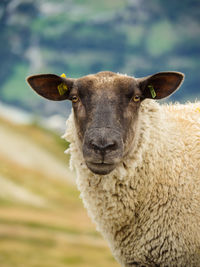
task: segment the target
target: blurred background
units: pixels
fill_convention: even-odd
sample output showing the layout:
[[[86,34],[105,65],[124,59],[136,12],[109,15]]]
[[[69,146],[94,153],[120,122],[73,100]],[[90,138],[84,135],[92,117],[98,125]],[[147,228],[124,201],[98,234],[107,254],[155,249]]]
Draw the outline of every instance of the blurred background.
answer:
[[[53,267],[76,266],[80,267],[105,266],[118,266],[111,255],[106,243],[96,231],[81,203],[78,192],[74,184],[74,173],[70,172],[68,165],[69,157],[62,153],[69,145],[59,137],[65,130],[65,121],[71,110],[71,106],[69,102],[56,103],[42,99],[33,92],[24,81],[28,75],[39,73],[54,73],[59,75],[64,73],[69,77],[78,77],[104,70],[108,70],[141,77],[161,71],[173,70],[184,72],[186,76],[185,81],[180,90],[173,95],[169,100],[184,102],[200,99],[200,74],[200,0],[167,1],[155,0],[48,0],[0,0],[0,7],[0,267]]]

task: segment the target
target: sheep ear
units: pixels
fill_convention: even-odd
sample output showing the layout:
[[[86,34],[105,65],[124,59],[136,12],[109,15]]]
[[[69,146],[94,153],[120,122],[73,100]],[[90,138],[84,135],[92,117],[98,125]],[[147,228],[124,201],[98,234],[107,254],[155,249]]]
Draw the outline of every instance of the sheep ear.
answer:
[[[74,83],[74,79],[71,79],[55,75],[56,74],[42,74],[38,75],[28,76],[27,81],[30,86],[35,92],[41,96],[50,100],[59,101],[68,99],[69,93]]]
[[[182,83],[184,79],[184,74],[179,72],[161,72],[150,76],[138,79],[140,88],[141,89],[144,96],[144,98],[159,99],[161,99],[167,97],[173,93],[179,88]]]

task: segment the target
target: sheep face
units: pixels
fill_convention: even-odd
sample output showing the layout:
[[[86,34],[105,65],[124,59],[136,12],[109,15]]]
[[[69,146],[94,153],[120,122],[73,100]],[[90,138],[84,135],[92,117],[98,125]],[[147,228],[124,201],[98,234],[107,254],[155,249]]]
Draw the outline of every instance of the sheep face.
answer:
[[[82,148],[83,154],[86,164],[91,171],[95,173],[104,175],[112,171],[115,167],[122,159],[127,150],[130,145],[130,142],[134,142],[135,130],[133,133],[132,128],[137,129],[138,114],[142,93],[138,86],[136,80],[130,77],[122,76],[108,72],[104,72],[96,75],[90,75],[78,80],[71,91],[69,97],[72,100],[77,131]]]
[[[101,72],[96,74],[87,76],[77,79],[68,79],[52,74],[37,75],[29,77],[27,81],[36,92],[44,97],[53,100],[61,100],[68,99],[72,101],[73,108],[76,127],[80,148],[82,151],[86,164],[93,173],[104,175],[110,173],[123,158],[134,144],[137,135],[138,127],[140,103],[146,98],[152,98],[161,99],[173,93],[180,85],[183,79],[183,74],[175,72],[168,72],[158,73],[154,75],[143,78],[137,79],[127,76],[110,72]]]

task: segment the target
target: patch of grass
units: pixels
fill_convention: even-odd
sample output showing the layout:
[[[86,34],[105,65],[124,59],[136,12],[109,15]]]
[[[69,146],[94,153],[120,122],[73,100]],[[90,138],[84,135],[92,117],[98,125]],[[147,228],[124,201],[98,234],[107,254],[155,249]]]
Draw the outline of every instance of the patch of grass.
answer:
[[[4,241],[8,242],[9,240],[13,242],[18,242],[31,245],[30,244],[42,247],[51,247],[55,246],[55,240],[48,238],[40,238],[36,237],[22,236],[12,236],[8,234],[0,234],[0,238],[2,242]]]
[[[18,226],[18,225],[34,229],[39,229],[51,231],[58,231],[69,234],[74,235],[80,235],[81,233],[82,232],[75,228],[68,228],[64,226],[59,225],[61,226],[50,224],[49,222],[43,223],[40,222],[35,220],[36,221],[26,220],[28,221],[14,220],[7,219],[0,217],[0,225],[2,224],[9,225],[13,225]]]
[[[35,267],[67,267],[71,266],[84,267],[116,267],[118,266],[113,259],[109,261],[108,258],[108,253],[107,249],[103,248],[97,248],[92,246],[79,245],[68,242],[58,242],[51,246],[47,246],[46,244],[42,244],[38,246],[38,244],[32,242],[28,243],[24,243],[24,241],[16,240],[11,241],[13,242],[1,242],[0,249],[1,252],[0,257],[0,263],[2,267],[9,267],[13,266],[18,267],[26,266]],[[9,252],[12,251],[12,253]]]
[[[80,256],[76,257],[66,257],[62,259],[63,263],[73,265],[75,265],[78,266],[76,265],[84,262],[84,259],[81,257]]]

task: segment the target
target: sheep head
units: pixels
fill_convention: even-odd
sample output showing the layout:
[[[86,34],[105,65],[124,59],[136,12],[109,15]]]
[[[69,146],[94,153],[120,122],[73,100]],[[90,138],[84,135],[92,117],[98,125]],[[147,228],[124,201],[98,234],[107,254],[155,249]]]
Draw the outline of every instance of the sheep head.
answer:
[[[78,79],[70,79],[52,74],[45,74],[30,76],[27,80],[30,86],[40,95],[51,100],[71,100],[72,102],[77,133],[81,146],[82,151],[87,167],[94,173],[104,175],[110,173],[119,163],[128,152],[135,139],[138,122],[138,116],[141,102],[147,98],[161,99],[168,96],[178,89],[183,80],[184,74],[177,72],[162,72],[146,77],[137,79],[132,77],[105,71],[95,74],[82,77]]]

